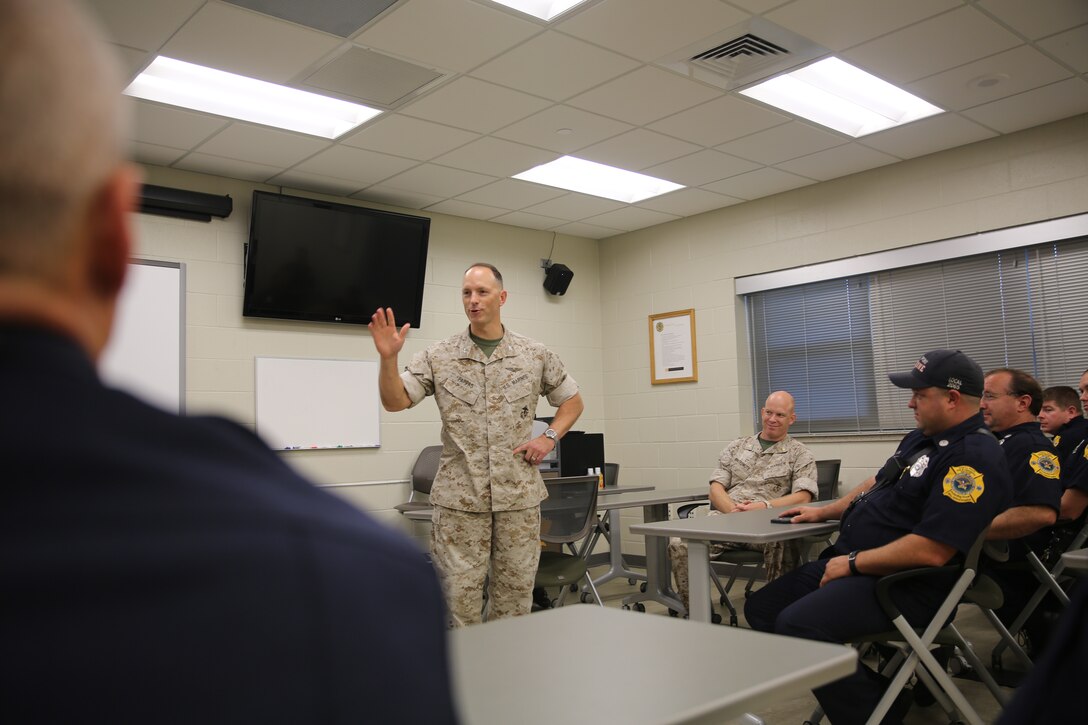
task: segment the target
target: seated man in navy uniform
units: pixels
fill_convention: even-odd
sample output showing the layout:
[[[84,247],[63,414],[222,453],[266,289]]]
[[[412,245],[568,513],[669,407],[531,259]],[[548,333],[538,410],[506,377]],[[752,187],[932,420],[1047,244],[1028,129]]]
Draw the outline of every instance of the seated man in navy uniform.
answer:
[[[1054,386],[1043,390],[1043,403],[1038,417],[1043,433],[1052,436],[1054,445],[1062,462],[1066,461],[1075,450],[1081,448],[1088,435],[1088,420],[1083,417],[1078,391],[1068,386]]]
[[[1059,432],[1058,447],[1060,457],[1064,452],[1063,463],[1069,470],[1069,475],[1063,478],[1064,489],[1059,517],[1059,525],[1065,524],[1067,532],[1071,532],[1083,518],[1088,505],[1088,469],[1088,439],[1088,425],[1077,426],[1074,419]],[[1079,382],[1079,393],[1081,402],[1088,406],[1088,370],[1084,371]]]
[[[888,374],[893,385],[913,390],[910,404],[919,428],[906,436],[882,470],[838,501],[823,507],[799,507],[786,511],[797,523],[841,519],[839,539],[814,562],[808,563],[753,593],[745,607],[746,620],[754,629],[821,641],[842,642],[893,628],[876,599],[875,590],[878,577],[901,570],[948,564],[967,552],[990,522],[1007,507],[1011,494],[1010,476],[997,440],[984,427],[978,404],[984,388],[981,367],[960,351],[937,349],[922,356],[910,372]],[[859,661],[855,674],[813,691],[831,721],[837,725],[864,722],[880,700],[887,682]],[[950,581],[917,583],[897,593],[896,604],[912,624],[928,623],[947,594]],[[902,715],[893,710],[886,723]]]
[[[60,0],[0,0],[0,402],[0,438],[6,446],[0,492],[0,719],[7,723],[454,723],[443,600],[437,577],[414,542],[305,480],[248,430],[223,418],[173,415],[103,384],[94,366],[107,341],[128,265],[139,182],[137,169],[125,161],[120,72],[76,4]]]
[[[1009,540],[1009,561],[1023,561],[1029,546],[1040,552],[1049,537],[1045,530],[1056,522],[1060,507],[1062,492],[1058,454],[1050,440],[1042,432],[1037,417],[1042,407],[1043,397],[1041,386],[1030,374],[1016,369],[1000,368],[986,372],[981,407],[986,424],[999,440],[1012,477],[1013,493],[1011,507],[995,518],[988,533],[989,540]],[[1007,626],[1015,619],[1038,586],[1036,578],[1024,567],[987,566],[987,572],[1001,587],[1004,593],[1004,604],[996,613]]]

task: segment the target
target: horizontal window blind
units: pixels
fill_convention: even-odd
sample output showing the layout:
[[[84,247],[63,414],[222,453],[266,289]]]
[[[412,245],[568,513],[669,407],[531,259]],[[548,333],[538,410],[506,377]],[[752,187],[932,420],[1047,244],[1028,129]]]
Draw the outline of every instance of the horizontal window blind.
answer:
[[[798,421],[793,432],[874,432],[907,430],[914,427],[913,414],[906,406],[910,393],[890,385],[886,373],[909,369],[923,352],[940,346],[964,350],[986,370],[997,367],[1017,367],[1034,374],[1043,385],[1075,385],[1088,363],[1088,238],[1079,238],[760,292],[745,295],[757,412],[768,393],[784,388],[796,397]]]

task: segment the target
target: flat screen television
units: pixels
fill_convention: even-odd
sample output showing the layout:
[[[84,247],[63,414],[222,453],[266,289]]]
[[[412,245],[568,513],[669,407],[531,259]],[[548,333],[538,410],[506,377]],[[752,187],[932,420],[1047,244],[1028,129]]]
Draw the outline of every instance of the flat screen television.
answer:
[[[246,253],[243,307],[243,316],[360,324],[367,324],[376,308],[392,307],[399,325],[408,322],[413,327],[420,327],[430,222],[427,218],[254,190],[248,248]]]

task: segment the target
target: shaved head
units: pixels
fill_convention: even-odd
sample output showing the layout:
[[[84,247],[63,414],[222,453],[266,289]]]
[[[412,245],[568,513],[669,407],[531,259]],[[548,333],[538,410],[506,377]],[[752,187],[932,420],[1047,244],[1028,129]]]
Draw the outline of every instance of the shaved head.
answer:
[[[786,391],[777,391],[770,394],[766,400],[761,412],[763,426],[759,435],[763,440],[775,442],[782,440],[787,436],[789,428],[796,419],[794,397]]]

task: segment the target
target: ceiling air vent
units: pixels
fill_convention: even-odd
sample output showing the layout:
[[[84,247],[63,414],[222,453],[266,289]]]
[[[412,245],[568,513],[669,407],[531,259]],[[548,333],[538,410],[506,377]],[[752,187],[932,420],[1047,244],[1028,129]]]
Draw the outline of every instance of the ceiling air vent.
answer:
[[[761,18],[753,18],[746,22],[722,31],[689,46],[659,61],[659,65],[697,80],[713,84],[727,90],[747,85],[805,64],[827,55],[829,51],[807,39]]]

